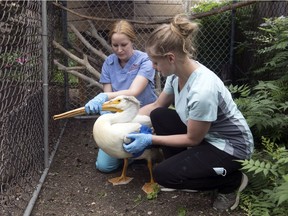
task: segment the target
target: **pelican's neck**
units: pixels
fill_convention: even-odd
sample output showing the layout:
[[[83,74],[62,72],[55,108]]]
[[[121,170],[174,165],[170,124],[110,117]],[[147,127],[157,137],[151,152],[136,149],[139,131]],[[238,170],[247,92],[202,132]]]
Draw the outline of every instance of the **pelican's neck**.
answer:
[[[134,106],[133,106],[121,112],[118,112],[114,114],[113,115],[110,120],[111,120],[111,123],[122,123],[131,122],[135,117],[138,113],[138,108]]]

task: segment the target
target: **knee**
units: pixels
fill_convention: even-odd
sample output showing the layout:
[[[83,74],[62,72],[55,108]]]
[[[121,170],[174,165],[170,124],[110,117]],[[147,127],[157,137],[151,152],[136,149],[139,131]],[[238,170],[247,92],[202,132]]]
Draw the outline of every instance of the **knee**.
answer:
[[[104,162],[100,160],[96,160],[95,166],[96,164],[96,169],[100,171],[101,172],[105,173],[109,173],[115,170],[119,167],[119,164],[114,164],[112,165]]]
[[[157,120],[160,115],[161,117],[161,114],[164,108],[165,110],[166,108],[159,107],[161,108],[157,108],[152,111],[151,110],[150,117],[150,118],[152,122]]]
[[[121,160],[116,158],[111,157],[111,156],[106,153],[101,149],[99,149],[96,161],[96,169],[102,172],[107,173],[111,172],[115,170],[120,166]]]

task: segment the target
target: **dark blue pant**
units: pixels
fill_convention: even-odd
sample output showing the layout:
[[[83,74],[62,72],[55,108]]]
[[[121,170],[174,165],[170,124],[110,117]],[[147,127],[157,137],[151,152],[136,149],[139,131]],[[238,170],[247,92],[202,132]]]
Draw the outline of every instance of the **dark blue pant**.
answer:
[[[220,193],[230,193],[235,191],[240,185],[242,175],[239,170],[241,167],[241,163],[234,161],[238,159],[225,152],[218,149],[204,140],[201,144],[193,147],[185,148],[165,147],[161,146],[164,153],[165,160],[156,166],[153,171],[154,176],[157,183],[165,187],[179,189],[210,190],[218,189]],[[164,108],[156,108],[150,115],[155,134],[160,135],[185,134],[187,133],[187,128],[178,115],[175,110]],[[220,169],[225,170],[219,174],[215,172]]]

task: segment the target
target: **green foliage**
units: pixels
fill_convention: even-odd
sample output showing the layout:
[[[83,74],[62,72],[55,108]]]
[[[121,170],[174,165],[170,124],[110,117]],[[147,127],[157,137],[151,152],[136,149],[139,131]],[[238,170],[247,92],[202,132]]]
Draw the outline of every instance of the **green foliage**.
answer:
[[[267,215],[275,216],[287,214],[288,204],[288,154],[287,150],[288,142],[287,132],[288,130],[288,117],[287,113],[288,107],[288,77],[287,73],[288,63],[287,46],[288,42],[287,31],[287,18],[281,17],[272,19],[265,19],[265,22],[259,28],[259,32],[251,31],[246,31],[246,35],[253,41],[247,41],[242,44],[248,45],[255,54],[257,64],[254,65],[254,74],[251,78],[255,86],[243,85],[239,86],[237,85],[228,87],[234,96],[236,103],[243,114],[252,130],[254,137],[256,148],[251,160],[242,160],[243,169],[249,178],[249,186],[241,196],[242,203],[241,206],[247,215]]]
[[[68,72],[66,72],[62,70],[55,69],[53,72],[52,77],[52,82],[56,83],[60,85],[64,85],[64,74]],[[68,78],[68,82],[70,86],[77,86],[79,81],[77,77],[69,73],[67,74]],[[76,43],[76,41],[75,43],[77,37],[73,33],[69,32],[68,35],[68,39],[72,45],[73,44]],[[56,50],[56,55],[59,60],[60,58],[62,62],[65,62],[67,57],[67,56],[64,55]],[[70,58],[68,58],[68,67],[73,67],[78,65],[79,64]],[[63,35],[58,35],[60,41]],[[69,51],[73,52],[73,50],[71,50]]]
[[[259,27],[259,31],[245,31],[248,39],[247,44],[251,45],[250,47],[256,47],[255,56],[261,60],[261,64],[255,64],[254,72],[255,76],[250,78],[254,81],[255,85],[250,87],[248,85],[236,86],[229,86],[230,91],[236,96],[235,101],[242,112],[251,128],[256,141],[260,140],[261,136],[269,137],[271,140],[276,141],[281,144],[287,145],[288,139],[287,135],[288,127],[288,117],[287,113],[288,107],[288,38],[288,32],[287,28],[288,24],[288,20],[285,16],[276,18],[264,19],[266,21]],[[252,46],[252,44],[257,44],[257,46]]]
[[[280,77],[284,75],[288,72],[288,28],[287,30],[288,22],[288,18],[283,16],[276,18],[266,18],[264,23],[259,27],[260,32],[254,37],[254,41],[256,41],[260,46],[256,53],[260,58],[264,58],[266,61],[263,66],[256,70],[255,69],[255,73],[269,72],[273,74],[275,78]]]
[[[261,81],[255,86],[251,88],[246,85],[238,86],[234,86],[230,85],[228,88],[233,94],[238,96],[234,100],[245,117],[253,133],[255,140],[260,140],[261,136],[269,137],[269,138],[282,144],[288,142],[287,134],[288,126],[288,121],[287,108],[288,104],[287,99],[287,87],[281,87],[281,81],[277,81],[265,82]]]
[[[232,1],[225,1],[209,0],[203,0],[198,2],[196,2],[198,3],[194,5],[191,9],[191,11],[196,13],[207,12],[216,8],[226,5],[230,2]]]
[[[288,32],[287,28],[288,24],[288,18],[281,16],[282,17],[270,18],[264,18],[264,22],[258,27],[258,31],[247,30],[244,33],[247,39],[247,40],[237,46],[238,52],[241,50],[246,50],[254,51],[254,57],[255,59],[252,68],[255,78],[253,79],[270,80],[282,79],[284,76],[287,83],[288,61]]]
[[[242,160],[243,171],[247,173],[250,182],[244,194],[241,194],[242,202],[241,208],[245,211],[247,215],[286,215],[288,207],[288,150],[284,147],[280,147],[269,139],[262,137],[262,143],[264,150],[255,153],[252,159],[248,160]]]
[[[147,195],[147,199],[149,200],[153,200],[157,198],[158,196],[159,191],[160,193],[160,186],[157,184],[156,183],[153,187],[153,192],[152,192],[148,194]]]
[[[52,82],[57,83],[61,85],[64,85],[64,76],[63,71],[57,70],[55,70],[53,74],[52,81]],[[74,86],[78,84],[78,78],[70,74],[68,74],[68,81],[70,86]]]
[[[138,204],[142,202],[142,200],[143,200],[141,195],[138,195],[134,200],[135,203]]]
[[[28,76],[29,78],[29,73],[23,73],[24,68],[24,66],[26,71],[29,67],[34,67],[35,65],[35,58],[30,58],[28,62],[28,60],[27,55],[20,52],[14,51],[16,52],[5,53],[7,52],[0,54],[0,58],[1,72],[3,71],[3,73],[0,73],[0,78],[12,80],[20,80],[27,79]]]
[[[55,69],[53,73],[52,79],[52,83],[53,82],[63,85],[64,83],[64,73],[66,73],[60,70],[56,69]],[[68,82],[70,86],[74,86],[78,84],[78,82],[79,82],[77,77],[73,75],[68,73]],[[71,60],[68,61],[68,66],[71,67],[76,66],[77,64],[77,63]]]
[[[0,55],[1,62],[5,63],[4,62],[8,65],[12,65],[16,63],[16,59],[20,56],[20,54],[16,52],[12,52],[14,53],[4,53],[0,54]]]
[[[183,207],[178,208],[178,212],[177,210],[178,214],[176,215],[181,216],[186,216],[187,214],[187,209]]]

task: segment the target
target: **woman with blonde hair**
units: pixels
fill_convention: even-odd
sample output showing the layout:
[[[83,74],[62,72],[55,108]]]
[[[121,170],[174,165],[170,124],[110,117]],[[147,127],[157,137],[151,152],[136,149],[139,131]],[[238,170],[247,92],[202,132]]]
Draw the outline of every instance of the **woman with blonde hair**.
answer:
[[[140,102],[142,106],[154,102],[157,98],[154,87],[154,81],[155,71],[153,68],[152,63],[147,54],[141,51],[133,49],[133,45],[136,39],[136,35],[132,25],[125,20],[119,20],[112,24],[109,34],[109,41],[110,39],[112,49],[114,53],[108,56],[104,62],[102,68],[100,80],[99,82],[103,84],[103,91],[105,92],[99,94],[91,100],[85,105],[85,110],[87,114],[94,114],[98,113],[103,114],[101,109],[104,102],[120,95],[128,95],[135,96]],[[96,168],[100,171],[108,173],[119,168],[123,160],[111,157],[102,150],[99,149],[96,161]]]
[[[248,182],[247,176],[240,171],[241,165],[237,160],[250,158],[254,147],[252,134],[245,119],[233,100],[231,94],[217,75],[199,62],[193,59],[195,52],[194,40],[198,29],[197,23],[192,22],[184,15],[177,15],[170,24],[164,24],[153,31],[146,44],[146,51],[153,63],[154,68],[167,79],[163,90],[156,101],[141,108],[140,113],[150,115],[155,134],[129,134],[127,137],[134,141],[129,144],[123,144],[124,149],[129,153],[136,154],[149,146],[158,145],[163,149],[165,160],[158,164],[154,169],[155,180],[162,186],[162,190],[184,189],[197,190],[217,190],[218,194],[213,204],[214,208],[220,210],[236,209],[239,202],[239,194],[246,186]],[[168,108],[174,103],[175,109]]]

